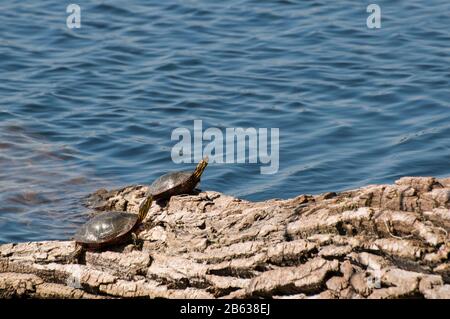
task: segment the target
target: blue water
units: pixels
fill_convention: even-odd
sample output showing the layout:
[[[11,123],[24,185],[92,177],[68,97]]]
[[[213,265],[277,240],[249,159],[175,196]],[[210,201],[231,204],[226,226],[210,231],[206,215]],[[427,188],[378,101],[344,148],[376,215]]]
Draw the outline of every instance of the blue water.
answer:
[[[81,28],[69,30],[66,25],[66,6],[72,2],[52,0],[42,1],[0,0],[0,242],[67,239],[88,216],[81,199],[96,189],[148,183],[169,170],[191,169],[194,165],[176,164],[171,161],[171,131],[178,127],[193,128],[193,120],[203,120],[203,127],[229,127],[280,128],[279,172],[272,175],[260,174],[260,164],[211,164],[205,172],[201,187],[253,200],[294,197],[298,194],[345,190],[373,183],[389,183],[404,175],[450,176],[450,2],[446,0],[414,1],[376,1],[382,9],[382,29],[367,29],[366,6],[375,1],[275,0],[208,1],[204,0],[165,1],[100,1],[74,0],[81,8]]]

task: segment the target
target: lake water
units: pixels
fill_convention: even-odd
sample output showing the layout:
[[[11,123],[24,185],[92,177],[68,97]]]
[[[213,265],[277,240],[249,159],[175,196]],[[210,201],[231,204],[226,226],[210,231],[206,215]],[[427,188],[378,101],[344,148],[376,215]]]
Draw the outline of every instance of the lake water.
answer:
[[[195,164],[176,164],[171,160],[172,130],[181,127],[193,129],[193,120],[202,120],[204,128],[279,128],[279,171],[272,175],[260,174],[260,164],[210,164],[204,174],[202,189],[214,190],[252,200],[293,197],[299,194],[346,190],[374,183],[390,183],[404,175],[450,176],[450,2],[446,0],[416,1],[376,1],[381,8],[381,29],[368,29],[366,6],[375,1],[303,1],[299,0],[259,1],[188,1],[32,1],[0,1],[0,242],[67,239],[88,216],[81,199],[95,189],[149,183],[166,171],[191,169]],[[81,29],[69,29],[66,25],[66,6],[72,2],[81,6]]]

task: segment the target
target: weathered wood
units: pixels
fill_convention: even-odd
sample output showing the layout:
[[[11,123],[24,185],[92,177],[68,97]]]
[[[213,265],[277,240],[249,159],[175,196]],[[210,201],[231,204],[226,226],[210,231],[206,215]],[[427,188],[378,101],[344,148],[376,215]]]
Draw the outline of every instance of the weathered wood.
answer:
[[[450,228],[450,179],[437,179],[429,177],[405,177],[390,185],[374,185],[350,191],[317,195],[302,195],[292,199],[251,202],[209,191],[194,195],[173,197],[167,202],[155,203],[138,233],[143,246],[123,245],[99,251],[87,251],[79,264],[66,263],[75,247],[73,241],[55,241],[9,244],[0,245],[0,297],[67,298],[105,298],[138,297],[161,298],[248,298],[259,297],[282,298],[450,298],[449,234]],[[146,186],[132,186],[112,191],[100,190],[87,199],[88,206],[100,210],[125,210],[136,213],[139,202],[147,190]]]

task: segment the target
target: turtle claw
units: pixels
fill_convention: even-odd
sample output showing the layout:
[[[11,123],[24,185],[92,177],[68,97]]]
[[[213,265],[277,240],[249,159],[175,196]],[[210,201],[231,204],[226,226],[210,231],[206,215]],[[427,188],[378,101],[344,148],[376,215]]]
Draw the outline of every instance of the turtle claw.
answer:
[[[141,249],[143,244],[142,242],[143,241],[139,239],[136,233],[132,232],[131,235],[133,242],[134,248],[138,250],[140,250]]]

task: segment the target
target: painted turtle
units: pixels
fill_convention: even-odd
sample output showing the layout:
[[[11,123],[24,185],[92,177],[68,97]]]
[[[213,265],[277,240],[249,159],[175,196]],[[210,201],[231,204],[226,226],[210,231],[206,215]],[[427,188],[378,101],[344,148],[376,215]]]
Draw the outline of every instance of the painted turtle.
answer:
[[[144,198],[139,206],[138,214],[117,211],[100,213],[88,221],[80,227],[74,237],[77,247],[71,259],[77,259],[83,248],[92,249],[96,249],[122,242],[129,238],[130,235],[136,240],[135,230],[145,218],[151,206],[153,198],[150,194]]]
[[[200,181],[201,176],[203,172],[208,164],[208,157],[206,157],[199,162],[194,172],[172,172],[161,176],[152,183],[149,188],[148,192],[152,195],[155,200],[163,199],[167,199],[172,196],[191,193]]]

